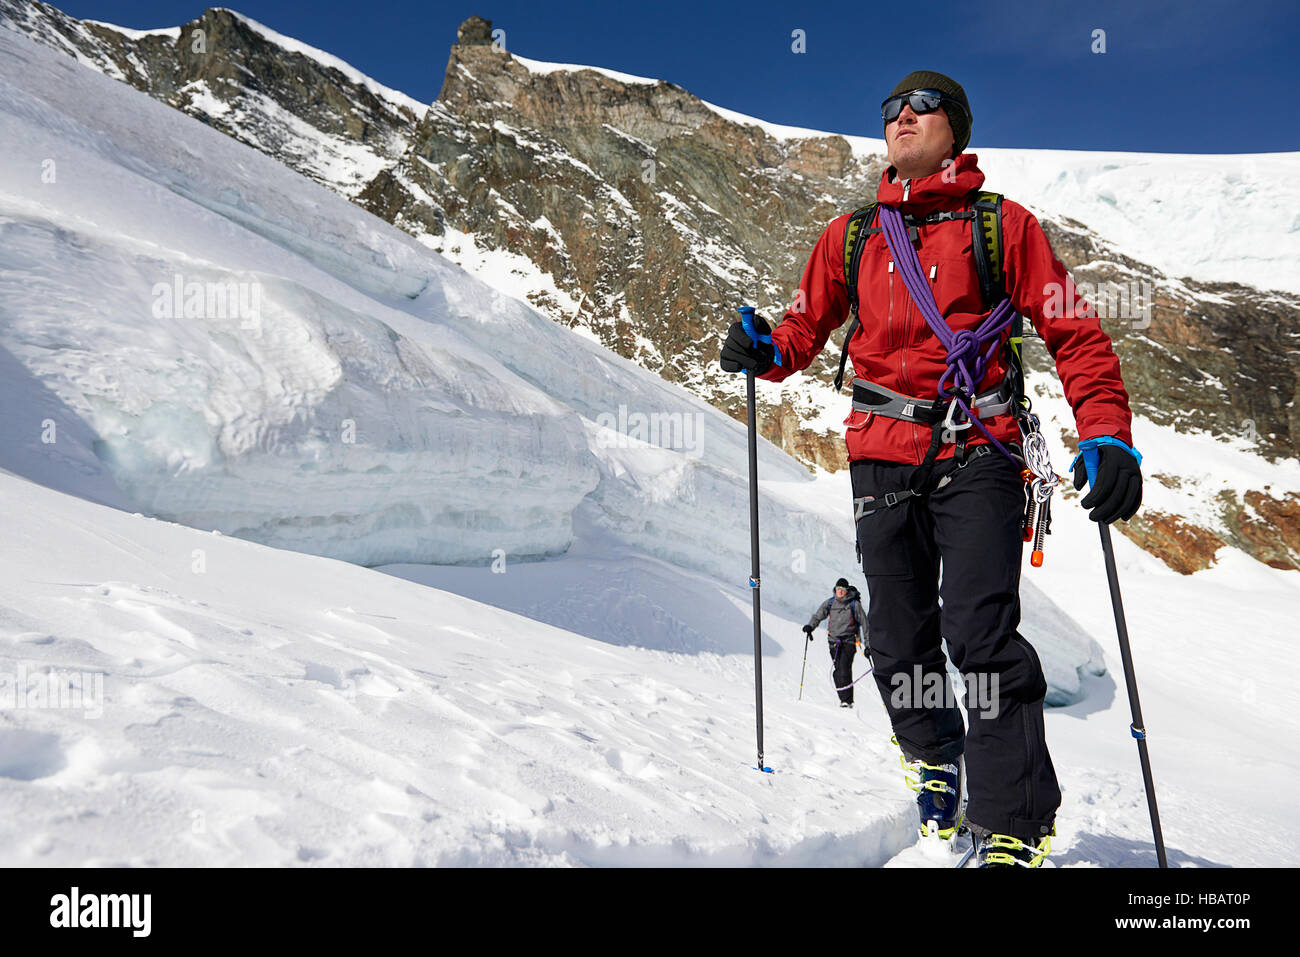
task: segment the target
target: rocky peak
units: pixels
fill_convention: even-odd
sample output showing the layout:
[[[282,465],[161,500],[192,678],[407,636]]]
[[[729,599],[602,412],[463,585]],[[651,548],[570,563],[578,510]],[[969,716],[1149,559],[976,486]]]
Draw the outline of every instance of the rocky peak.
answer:
[[[478,16],[471,16],[458,27],[457,43],[461,46],[475,46],[492,45],[492,26],[491,21]]]

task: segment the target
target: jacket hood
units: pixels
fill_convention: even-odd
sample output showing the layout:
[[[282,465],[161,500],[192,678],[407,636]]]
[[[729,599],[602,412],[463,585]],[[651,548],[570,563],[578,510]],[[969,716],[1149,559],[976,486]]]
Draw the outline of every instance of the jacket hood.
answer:
[[[982,187],[986,176],[978,167],[978,155],[963,153],[956,158],[951,165],[929,176],[911,180],[905,201],[903,181],[894,181],[895,169],[892,165],[883,173],[877,192],[877,201],[899,208],[904,212],[923,215],[937,210],[958,208],[969,193]]]

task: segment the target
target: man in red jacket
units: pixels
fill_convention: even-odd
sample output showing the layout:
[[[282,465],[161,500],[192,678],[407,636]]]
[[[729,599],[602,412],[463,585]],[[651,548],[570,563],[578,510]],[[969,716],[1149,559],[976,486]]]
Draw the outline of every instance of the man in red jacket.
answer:
[[[963,824],[959,805],[964,761],[968,798],[964,824],[973,832],[983,865],[1038,866],[1047,850],[1061,796],[1044,737],[1043,706],[1046,684],[1036,650],[1017,632],[1025,493],[1019,467],[995,445],[1020,455],[1019,404],[1007,398],[1014,377],[1007,350],[993,345],[985,370],[964,398],[982,429],[962,428],[950,398],[952,356],[914,302],[881,229],[868,231],[856,268],[859,327],[848,344],[856,395],[846,434],[859,545],[870,598],[868,618],[876,680],[918,791],[922,825],[949,837]],[[890,167],[881,178],[876,201],[900,211],[941,318],[953,333],[973,332],[990,314],[975,263],[970,219],[943,215],[968,212],[985,179],[974,154],[964,154],[972,123],[962,87],[939,72],[917,71],[901,81],[881,107]],[[1084,448],[1095,448],[1100,462],[1084,504],[1095,522],[1131,518],[1141,503],[1140,457],[1131,447],[1131,414],[1117,359],[1090,306],[1079,298],[1033,214],[1006,199],[1000,205],[1004,291],[1015,311],[1032,322],[1055,361]],[[850,312],[844,243],[849,214],[830,222],[811,253],[796,299],[807,307],[787,312],[774,332],[756,316],[757,331],[772,340],[755,342],[737,322],[722,347],[722,369],[778,382],[809,365]],[[969,731],[951,694],[938,704],[922,690],[947,684],[941,638],[969,686],[995,689],[996,702],[968,703]],[[1076,489],[1085,482],[1081,462],[1074,473]]]

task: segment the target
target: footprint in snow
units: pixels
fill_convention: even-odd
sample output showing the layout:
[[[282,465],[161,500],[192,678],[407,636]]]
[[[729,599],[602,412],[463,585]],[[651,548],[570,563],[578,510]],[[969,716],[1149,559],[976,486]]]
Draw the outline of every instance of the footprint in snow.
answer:
[[[0,730],[0,777],[26,781],[35,780],[52,775],[63,769],[66,760],[58,735],[22,730]]]

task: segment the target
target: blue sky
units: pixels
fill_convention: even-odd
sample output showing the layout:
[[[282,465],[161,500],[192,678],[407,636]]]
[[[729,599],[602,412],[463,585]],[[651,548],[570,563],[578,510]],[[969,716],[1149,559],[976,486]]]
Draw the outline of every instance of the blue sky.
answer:
[[[1291,0],[1081,0],[1071,3],[1032,0],[917,4],[753,2],[603,2],[496,0],[368,0],[227,0],[235,10],[342,58],[381,82],[426,101],[436,97],[457,27],[469,14],[483,15],[504,31],[507,49],[534,59],[589,64],[672,81],[711,102],[771,121],[832,131],[880,136],[878,104],[904,75],[916,68],[940,70],[964,84],[975,114],[971,149],[986,146],[1222,153],[1300,151],[1296,96],[1300,86],[1300,4]],[[170,26],[191,20],[205,8],[201,0],[62,0],[54,5],[72,15],[138,28]],[[803,31],[805,53],[793,52],[795,30]],[[1104,30],[1105,53],[1094,52],[1096,30]]]

